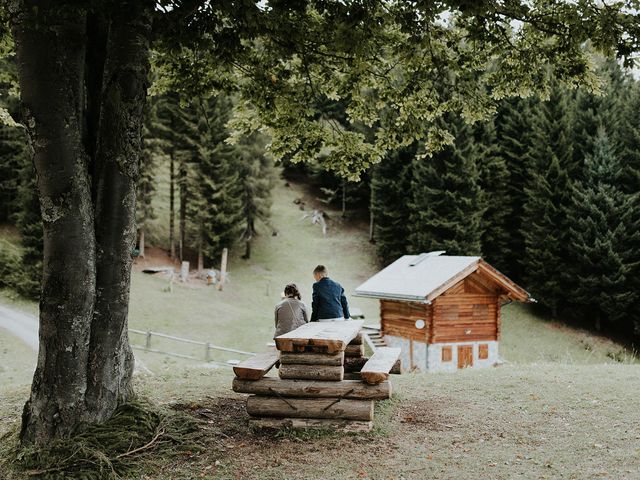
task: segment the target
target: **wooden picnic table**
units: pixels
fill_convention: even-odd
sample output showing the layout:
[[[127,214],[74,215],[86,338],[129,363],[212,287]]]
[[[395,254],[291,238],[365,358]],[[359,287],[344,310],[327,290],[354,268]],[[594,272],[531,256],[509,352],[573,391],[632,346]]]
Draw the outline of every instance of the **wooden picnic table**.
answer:
[[[279,351],[290,352],[303,351],[307,348],[311,347],[322,351],[329,354],[340,352],[345,350],[348,344],[357,337],[364,322],[363,320],[346,320],[348,321],[325,322],[310,322],[292,331],[275,338],[276,345]]]

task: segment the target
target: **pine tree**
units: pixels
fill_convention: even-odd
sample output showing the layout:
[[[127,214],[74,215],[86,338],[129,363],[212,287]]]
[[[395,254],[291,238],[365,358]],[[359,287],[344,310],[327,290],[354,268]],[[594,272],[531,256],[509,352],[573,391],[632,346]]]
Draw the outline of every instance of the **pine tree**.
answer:
[[[568,259],[567,212],[571,202],[571,184],[566,170],[561,167],[559,160],[551,146],[547,146],[545,156],[537,161],[529,171],[530,181],[526,189],[527,199],[524,208],[525,220],[522,225],[522,232],[525,243],[525,277],[526,285],[534,298],[550,309],[555,317],[564,304],[565,293],[571,284],[565,263]]]
[[[637,267],[640,262],[640,198],[637,193],[627,194],[620,189],[621,166],[604,128],[600,127],[595,141],[593,154],[585,159],[585,180],[575,184],[570,230],[573,267],[579,280],[572,297],[583,314],[592,318],[598,330],[602,321],[621,322],[631,322],[629,315],[633,315],[638,298],[638,290],[634,286]]]
[[[155,138],[153,133],[154,123],[157,123],[154,101],[150,101],[146,108],[145,117],[145,121],[143,125],[143,144],[140,157],[140,172],[137,185],[136,196],[136,213],[138,228],[138,239],[139,255],[144,257],[145,253],[145,236],[148,222],[156,218],[152,202],[156,190],[155,183],[156,158],[160,153],[160,142]]]
[[[540,302],[551,310],[554,316],[565,306],[566,296],[564,292],[570,288],[575,279],[567,272],[566,263],[568,256],[567,217],[571,204],[571,194],[572,182],[581,177],[582,165],[574,158],[568,93],[557,84],[552,87],[550,99],[535,105],[528,155],[529,159],[528,180],[525,188],[526,198],[521,230],[525,243],[525,254],[522,260],[522,264],[526,286]]]
[[[481,244],[484,258],[494,266],[505,273],[509,271],[509,251],[511,239],[510,229],[512,225],[511,207],[509,201],[509,172],[504,159],[501,155],[496,137],[496,131],[494,123],[490,121],[479,125],[475,129],[476,144],[474,153],[479,170],[479,183],[482,190],[483,207]]]
[[[198,101],[200,110],[198,160],[193,169],[194,177],[192,198],[197,209],[192,219],[198,230],[198,242],[201,246],[204,258],[209,261],[217,260],[223,248],[233,246],[241,237],[243,230],[243,186],[238,166],[241,156],[237,146],[226,143],[229,134],[226,124],[231,115],[232,101],[228,96],[220,95],[206,100]]]
[[[503,272],[519,282],[523,279],[522,261],[525,255],[525,243],[521,232],[524,216],[524,206],[526,202],[525,186],[528,178],[527,170],[531,137],[531,104],[530,100],[516,99],[501,102],[496,119],[496,138],[499,155],[503,158],[508,171],[508,177],[506,181],[507,195],[507,209],[509,213],[509,234],[508,243],[505,248]]]
[[[470,128],[458,118],[453,118],[449,127],[455,137],[454,144],[445,148],[431,157],[416,157],[413,163],[412,192],[409,234],[411,250],[416,253],[438,250],[444,250],[450,255],[479,255],[481,251],[481,221],[483,213],[479,183],[479,173],[476,165]]]
[[[623,174],[621,180],[626,192],[630,193],[640,191],[640,82],[629,79],[622,105],[618,112],[620,119],[620,127],[615,138],[620,155],[620,159],[623,169]]]
[[[370,206],[373,216],[374,228],[373,235],[378,255],[384,263],[388,263],[407,253],[411,211],[409,205],[411,194],[412,162],[416,154],[416,147],[409,147],[391,153],[379,164],[375,166],[372,173]]]
[[[273,167],[271,159],[265,155],[263,139],[254,134],[239,144],[238,148],[241,154],[240,159],[240,179],[242,186],[242,208],[244,227],[242,239],[245,243],[245,253],[243,257],[248,260],[251,256],[251,247],[253,238],[258,234],[257,222],[267,222],[270,214],[271,200],[271,191],[273,187]]]

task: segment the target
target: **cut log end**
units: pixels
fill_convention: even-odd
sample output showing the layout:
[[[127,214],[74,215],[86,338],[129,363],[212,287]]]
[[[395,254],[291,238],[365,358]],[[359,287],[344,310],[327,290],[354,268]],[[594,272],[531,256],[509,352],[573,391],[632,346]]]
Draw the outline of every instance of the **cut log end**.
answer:
[[[372,385],[376,385],[388,380],[389,373],[375,372],[362,372],[361,370],[360,374],[363,380],[368,384]]]

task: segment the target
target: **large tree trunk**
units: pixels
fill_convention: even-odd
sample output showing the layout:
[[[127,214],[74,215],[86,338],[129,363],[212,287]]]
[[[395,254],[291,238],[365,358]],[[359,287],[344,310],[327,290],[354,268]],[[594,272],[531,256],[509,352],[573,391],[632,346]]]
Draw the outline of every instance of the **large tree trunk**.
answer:
[[[77,7],[53,6],[34,0],[19,5],[13,26],[19,67],[24,122],[27,127],[33,147],[39,197],[42,211],[44,236],[43,287],[40,305],[39,354],[30,397],[23,414],[22,438],[29,442],[46,443],[51,437],[69,435],[78,423],[87,418],[85,398],[90,325],[93,314],[95,291],[95,243],[91,183],[88,173],[88,159],[82,139],[86,32],[86,11]]]
[[[24,409],[21,437],[24,443],[44,444],[57,437],[70,435],[81,423],[105,420],[130,393],[133,358],[127,337],[127,316],[132,248],[135,240],[135,186],[137,178],[143,108],[146,94],[152,2],[135,0],[119,3],[110,14],[104,9],[94,12],[88,22],[88,13],[76,3],[16,0],[12,19],[18,59],[24,119],[32,142],[43,219],[44,241],[43,289],[40,307],[40,349],[30,397]],[[108,32],[108,39],[100,34]]]
[[[88,390],[86,400],[94,419],[101,420],[109,418],[117,406],[130,396],[134,359],[128,339],[127,323],[132,253],[136,236],[135,206],[144,105],[148,83],[149,65],[148,61],[151,26],[151,9],[148,2],[133,0],[123,4],[114,11],[109,34],[104,75],[101,112],[96,159],[97,188],[96,203],[96,299],[91,334]]]

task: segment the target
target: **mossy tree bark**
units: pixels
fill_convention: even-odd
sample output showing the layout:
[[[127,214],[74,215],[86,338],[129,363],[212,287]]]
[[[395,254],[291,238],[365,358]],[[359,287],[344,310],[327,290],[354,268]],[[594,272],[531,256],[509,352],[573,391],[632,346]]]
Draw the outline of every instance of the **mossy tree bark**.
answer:
[[[132,248],[135,242],[135,184],[137,179],[141,132],[149,69],[148,58],[153,2],[136,0],[112,3],[112,8],[91,11],[80,2],[45,2],[34,0],[16,0],[13,5],[13,31],[16,42],[24,120],[32,142],[44,228],[44,260],[43,287],[40,306],[40,349],[30,397],[25,406],[21,436],[23,443],[45,444],[53,438],[70,435],[81,423],[106,420],[131,394],[132,354],[126,335]]]

